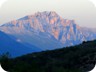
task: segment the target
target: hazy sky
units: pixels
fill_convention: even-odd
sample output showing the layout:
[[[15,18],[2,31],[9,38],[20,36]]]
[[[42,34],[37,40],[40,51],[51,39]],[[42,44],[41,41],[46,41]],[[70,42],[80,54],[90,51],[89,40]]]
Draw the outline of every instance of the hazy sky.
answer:
[[[49,11],[54,11],[64,18],[65,19],[74,19],[78,25],[79,24],[81,26],[85,27],[89,27],[96,28],[96,9],[94,5],[90,2],[87,0],[8,0],[8,1],[4,3],[2,7],[0,9],[0,24],[2,24],[10,21],[16,19],[20,18],[27,15],[30,15],[35,14],[33,13],[40,11],[38,12]]]

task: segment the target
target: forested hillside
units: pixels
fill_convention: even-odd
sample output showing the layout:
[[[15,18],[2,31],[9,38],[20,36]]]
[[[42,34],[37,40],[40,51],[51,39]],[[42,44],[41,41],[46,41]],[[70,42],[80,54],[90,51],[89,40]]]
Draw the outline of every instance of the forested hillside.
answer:
[[[9,71],[10,72],[85,72],[91,70],[93,68],[96,61],[96,40],[92,41],[84,42],[82,44],[75,46],[68,47],[60,49],[53,50],[49,51],[46,51],[35,53],[24,55],[23,56],[12,59],[8,59],[8,56],[6,55],[1,56],[1,60],[0,60],[2,64],[2,66],[4,69]]]

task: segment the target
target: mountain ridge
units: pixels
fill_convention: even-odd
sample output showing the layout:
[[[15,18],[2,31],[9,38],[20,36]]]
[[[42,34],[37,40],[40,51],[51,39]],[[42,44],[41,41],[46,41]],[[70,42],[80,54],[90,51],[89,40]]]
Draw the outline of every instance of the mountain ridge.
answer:
[[[63,47],[79,44],[83,42],[84,41],[92,40],[96,39],[96,32],[90,29],[90,31],[88,28],[84,28],[77,25],[74,20],[72,20],[64,19],[55,12],[53,11],[51,12],[46,11],[42,12],[38,12],[33,15],[29,15],[19,19],[15,20],[12,21],[2,25],[1,27],[0,25],[0,30],[3,32],[16,38],[16,39],[12,38],[15,40],[16,40],[23,44],[28,44],[33,45],[37,47],[39,47],[43,50],[50,50]]]

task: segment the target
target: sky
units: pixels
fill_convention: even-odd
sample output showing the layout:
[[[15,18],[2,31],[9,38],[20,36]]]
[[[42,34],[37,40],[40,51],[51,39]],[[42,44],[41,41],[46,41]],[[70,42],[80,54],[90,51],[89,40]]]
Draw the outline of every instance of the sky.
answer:
[[[95,5],[91,2],[87,0],[7,0],[2,6],[1,8],[0,6],[0,25],[1,25],[10,21],[15,20],[13,19],[18,19],[27,15],[32,15],[37,12],[50,11],[54,11],[58,14],[65,19],[75,20],[75,22],[79,25],[83,27],[96,28],[96,10]]]

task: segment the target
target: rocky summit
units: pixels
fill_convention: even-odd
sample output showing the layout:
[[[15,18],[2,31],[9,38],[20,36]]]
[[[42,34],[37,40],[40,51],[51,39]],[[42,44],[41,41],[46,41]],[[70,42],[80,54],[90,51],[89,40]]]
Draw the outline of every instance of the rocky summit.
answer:
[[[14,40],[24,45],[25,46],[29,47],[34,46],[42,50],[50,50],[63,47],[70,46],[82,43],[83,41],[87,41],[96,39],[96,31],[92,29],[82,27],[78,26],[78,24],[73,20],[64,19],[64,18],[60,16],[55,12],[54,11],[50,12],[44,11],[46,12],[38,12],[32,15],[29,15],[19,19],[18,20],[14,20],[5,24],[4,23],[1,27],[0,25],[0,31],[4,32],[6,34],[12,38]]]

